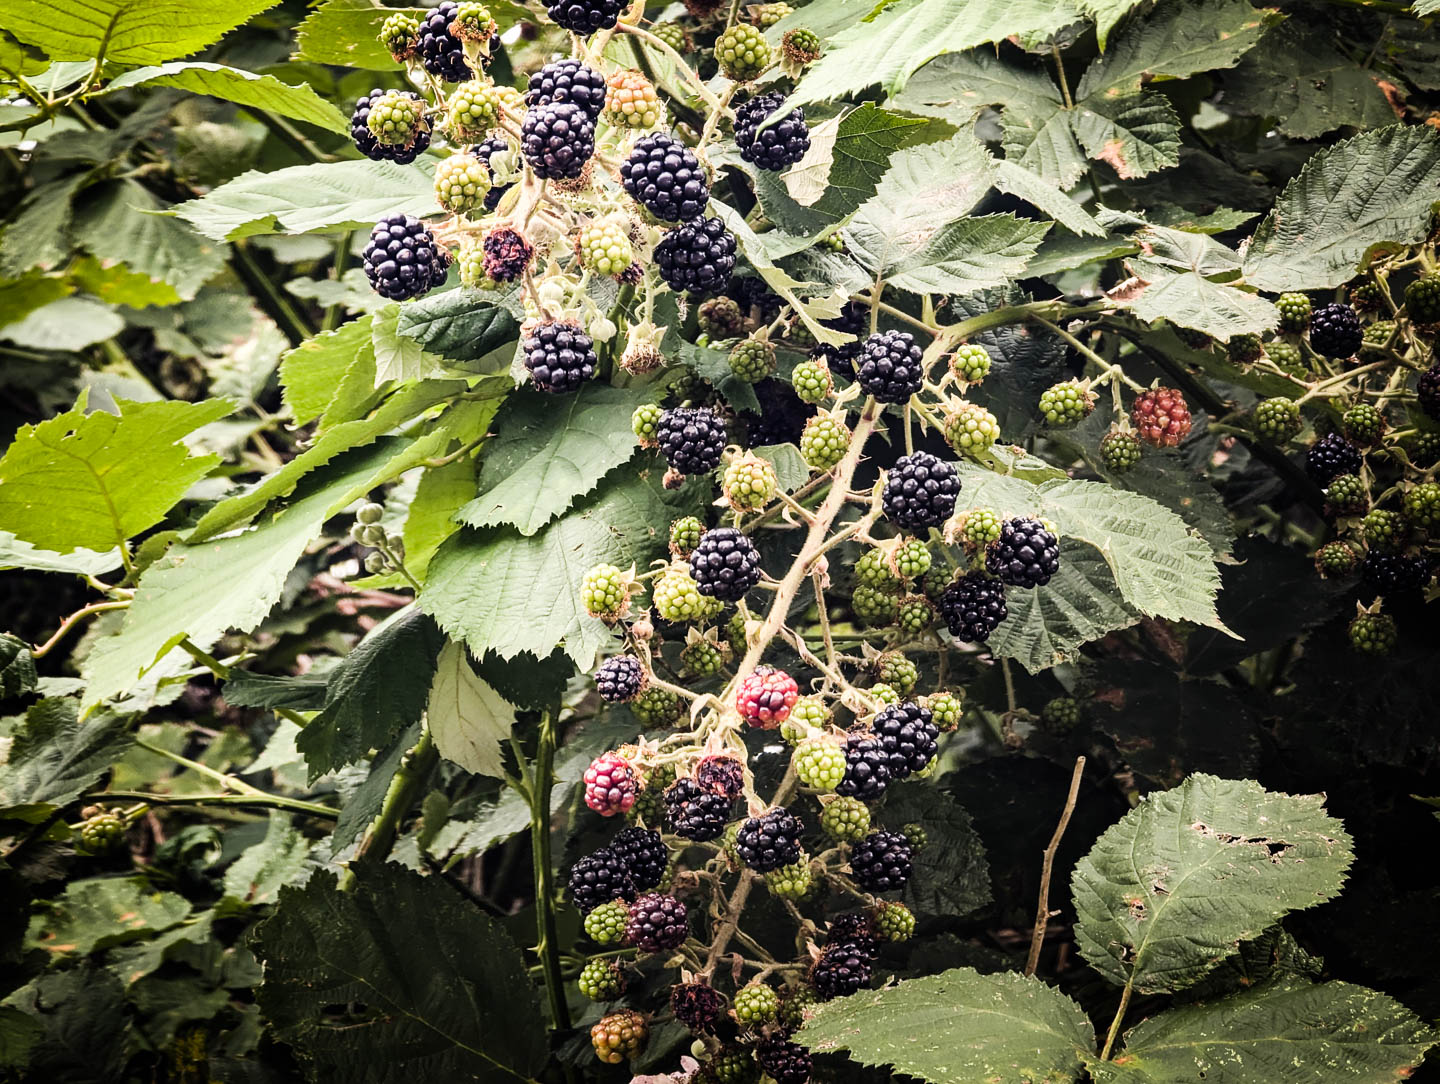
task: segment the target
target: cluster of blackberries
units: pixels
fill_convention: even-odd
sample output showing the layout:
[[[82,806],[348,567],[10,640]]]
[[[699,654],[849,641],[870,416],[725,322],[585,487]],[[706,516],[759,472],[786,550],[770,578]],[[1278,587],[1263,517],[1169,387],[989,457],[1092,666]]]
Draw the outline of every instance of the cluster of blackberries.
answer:
[[[441,79],[453,82],[466,81],[472,76],[466,59],[463,42],[451,32],[450,27],[455,20],[459,4],[451,0],[445,0],[430,12],[420,26],[417,47],[423,65],[427,71]]]
[[[598,361],[590,336],[574,324],[556,322],[539,324],[526,333],[522,343],[523,362],[539,390],[551,393],[573,392],[594,376]]]
[[[694,153],[682,143],[668,134],[656,133],[642,137],[636,142],[630,154],[620,167],[621,180],[626,192],[658,219],[675,222],[695,219],[703,213],[709,200],[710,191],[704,170]]]
[[[669,231],[656,246],[654,252],[655,264],[663,280],[674,290],[695,293],[722,293],[729,283],[736,263],[736,240],[719,218],[698,217]]]
[[[701,594],[729,602],[737,602],[760,581],[760,560],[758,551],[749,538],[735,527],[717,527],[705,532],[691,554],[689,561],[690,572]]]
[[[882,492],[882,506],[887,517],[901,529],[920,530],[941,525],[952,515],[961,486],[958,472],[953,465],[929,453],[921,451],[900,458],[888,474]]]
[[[733,799],[705,789],[693,779],[683,778],[677,780],[663,793],[667,822],[676,833],[685,838],[701,842],[716,839],[724,832],[733,804]]]
[[[875,736],[867,731],[857,731],[847,738],[844,747],[846,766],[844,776],[836,788],[837,794],[866,801],[876,800],[886,792],[891,778],[889,755]]]
[[[449,253],[437,241],[427,226],[415,217],[398,213],[382,218],[372,230],[363,254],[363,265],[370,285],[379,296],[398,301],[419,296],[444,283],[451,259]]]
[[[551,0],[547,4],[547,12],[552,20],[564,29],[583,35],[588,35],[598,30],[610,28],[616,25],[625,0]]]
[[[889,330],[870,335],[864,342],[857,363],[857,380],[864,391],[882,403],[903,404],[923,386],[925,372],[922,360],[923,352],[912,336],[906,332]]]
[[[719,467],[726,444],[726,435],[724,423],[715,412],[704,408],[672,408],[662,414],[657,427],[656,437],[661,453],[670,467],[682,474],[702,474]]]
[[[747,819],[741,826],[736,837],[736,851],[745,864],[758,872],[767,873],[796,862],[801,854],[800,838],[802,829],[800,820],[784,808],[776,808],[760,816]]]
[[[767,170],[776,171],[801,160],[810,147],[810,137],[802,109],[796,108],[760,132],[760,126],[784,103],[785,95],[777,91],[755,97],[736,109],[734,125],[736,142],[743,159]]]
[[[431,132],[428,126],[421,126],[407,144],[386,144],[379,141],[369,127],[369,119],[372,108],[387,91],[377,88],[357,100],[351,118],[351,134],[354,144],[361,153],[371,160],[388,160],[403,164],[409,163],[429,148],[431,141]],[[423,101],[418,94],[407,92],[406,96],[423,106]]]
[[[586,915],[597,906],[617,900],[634,901],[637,892],[652,888],[660,882],[668,863],[668,853],[659,832],[632,825],[622,830],[611,844],[578,860],[572,868],[569,880],[570,893],[578,909]]]

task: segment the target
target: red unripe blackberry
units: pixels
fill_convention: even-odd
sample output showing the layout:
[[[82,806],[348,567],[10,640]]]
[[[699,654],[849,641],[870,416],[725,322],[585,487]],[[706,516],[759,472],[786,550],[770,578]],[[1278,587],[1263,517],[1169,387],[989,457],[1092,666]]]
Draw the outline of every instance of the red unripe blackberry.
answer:
[[[627,811],[633,806],[638,789],[635,770],[631,763],[613,752],[607,752],[595,758],[584,773],[585,801],[588,807],[604,816],[612,816]]]
[[[787,719],[799,696],[798,686],[794,678],[782,670],[766,665],[760,665],[744,678],[736,694],[736,706],[742,718],[751,725],[760,729],[772,729]]]
[[[1175,389],[1163,387],[1144,392],[1137,396],[1132,407],[1131,419],[1141,441],[1156,447],[1175,447],[1189,434],[1192,424],[1191,414],[1181,392]]]

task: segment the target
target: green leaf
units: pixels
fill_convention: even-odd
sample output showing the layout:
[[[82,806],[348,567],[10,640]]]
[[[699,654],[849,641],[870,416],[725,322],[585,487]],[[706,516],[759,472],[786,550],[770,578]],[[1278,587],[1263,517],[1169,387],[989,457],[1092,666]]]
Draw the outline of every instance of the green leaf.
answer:
[[[212,63],[189,61],[139,68],[125,73],[110,81],[105,94],[124,88],[146,85],[166,86],[219,98],[249,108],[277,114],[335,132],[349,133],[349,122],[333,105],[322,98],[306,84],[289,85],[274,77]]]
[[[107,714],[79,723],[76,701],[66,698],[48,698],[29,707],[0,768],[0,816],[37,822],[89,790],[130,747],[131,739],[125,718]]]
[[[760,446],[752,449],[754,454],[769,462],[775,471],[779,488],[786,492],[792,492],[802,486],[809,480],[811,473],[796,444],[781,444]]]
[[[1180,990],[1194,983],[1234,952],[1240,942],[1256,936],[1290,911],[1316,905],[1338,894],[1353,858],[1350,838],[1339,821],[1323,812],[1323,795],[1297,796],[1268,792],[1252,781],[1223,779],[1197,772],[1177,788],[1150,796],[1102,835],[1073,873],[1072,890],[1079,920],[1075,932],[1083,957],[1107,978],[1145,993]]]
[[[217,41],[223,34],[273,6],[276,0],[216,0],[199,5],[190,0],[92,0],[59,8],[45,0],[8,0],[0,15],[0,26],[20,40],[41,48],[55,61],[93,60],[102,55],[109,63],[129,65],[157,63],[196,52]]]
[[[531,536],[593,489],[608,472],[629,460],[638,444],[629,421],[636,407],[651,397],[649,389],[623,389],[591,382],[574,395],[560,399],[525,388],[510,396],[497,423],[498,434],[489,444],[480,467],[478,495],[458,512],[458,519],[472,528],[513,524],[523,536]]]
[[[298,879],[309,864],[310,844],[304,835],[293,826],[288,815],[272,811],[264,840],[248,848],[226,871],[223,883],[224,894],[220,906],[224,910],[233,911],[274,902],[282,887]]]
[[[226,247],[212,243],[181,222],[161,212],[168,209],[135,180],[120,180],[93,187],[77,202],[72,232],[75,242],[103,261],[122,264],[158,283],[167,283],[185,300],[193,299],[201,287],[218,273],[226,261]]]
[[[173,210],[204,236],[220,242],[271,233],[302,233],[330,228],[369,229],[382,216],[396,212],[420,216],[438,214],[430,173],[422,163],[400,164],[363,160],[293,166],[269,172],[251,170],[195,200],[177,205]]]
[[[520,953],[503,927],[439,877],[422,877],[393,863],[355,865],[353,891],[339,892],[332,872],[317,872],[302,888],[284,888],[275,914],[259,927],[254,949],[266,968],[257,998],[265,1016],[319,1079],[364,1081],[528,1079],[539,1073],[548,1056],[544,1017]]]
[[[1082,236],[1103,237],[1106,232],[1081,205],[1065,193],[1052,181],[1008,160],[996,162],[995,186],[1000,190],[1027,201],[1075,234]]]
[[[514,356],[520,326],[508,309],[467,289],[457,289],[430,296],[400,307],[399,334],[414,340],[429,352],[457,362],[487,362],[481,368],[465,365],[467,371],[495,374],[507,372]]]
[[[1152,260],[1131,260],[1128,265],[1140,281],[1139,289],[1125,293],[1123,301],[1140,319],[1150,322],[1164,320],[1181,327],[1202,331],[1223,341],[1235,335],[1250,333],[1260,334],[1277,327],[1279,315],[1272,302],[1234,286],[1216,283],[1195,272],[1178,273]]]
[[[1130,12],[1142,4],[1144,0],[1079,0],[1080,9],[1095,20],[1098,43],[1102,50],[1106,49],[1110,31]]]
[[[0,701],[18,698],[36,689],[38,680],[30,647],[27,642],[8,633],[0,633]]]
[[[33,310],[15,322],[0,326],[0,338],[22,347],[43,351],[77,351],[114,337],[124,330],[124,320],[108,306],[87,298],[65,297]]]
[[[1244,257],[1245,278],[1254,287],[1273,292],[1334,287],[1351,278],[1371,248],[1384,243],[1411,244],[1422,240],[1428,229],[1430,209],[1440,191],[1440,132],[1426,126],[1394,126],[1362,134],[1318,151],[1286,187],[1272,210],[1258,226]]]
[[[426,470],[420,479],[415,496],[408,509],[402,533],[405,552],[405,563],[412,575],[422,582],[426,579],[430,562],[438,547],[459,528],[456,518],[459,510],[476,492],[476,459],[466,456],[439,467]]]
[[[939,230],[918,250],[894,266],[887,280],[897,288],[918,293],[947,293],[964,294],[1003,284],[1020,276],[1050,227],[1049,223],[1028,221],[1011,214],[995,214],[952,221]]]
[[[297,710],[320,710],[324,705],[324,696],[327,683],[326,675],[309,674],[297,676],[264,674],[240,669],[231,669],[230,676],[223,685],[222,694],[226,703],[234,707],[265,708],[283,708]]]
[[[928,842],[914,855],[914,873],[905,889],[904,902],[918,913],[930,915],[961,916],[971,914],[988,904],[992,898],[988,862],[985,848],[967,811],[945,792],[935,787],[918,782],[913,785],[894,788],[883,809],[884,822],[895,830],[907,823],[922,823]]]
[[[1003,61],[990,50],[977,50],[972,52],[953,53],[938,57],[919,69],[900,92],[892,96],[889,104],[904,111],[941,117],[963,128],[968,127],[979,113],[989,106],[1001,107],[1021,117],[1043,115],[1063,104],[1060,93],[1052,78],[1042,70],[1022,67]]]
[[[449,640],[440,652],[426,707],[427,721],[440,755],[470,772],[494,778],[504,778],[506,773],[500,745],[508,740],[515,718],[515,709],[473,671],[463,646]]]
[[[219,461],[217,456],[190,456],[181,439],[196,429],[229,413],[233,405],[222,399],[195,404],[179,401],[136,403],[117,399],[118,415],[98,411],[85,415],[85,391],[72,409],[40,423],[21,427],[0,463],[0,519],[21,538],[38,547],[64,553],[80,548],[108,550],[158,523],[193,484],[205,476]]]
[[[1094,1031],[1083,1010],[1070,998],[1039,980],[1015,973],[981,974],[969,968],[959,968],[876,991],[866,990],[819,1005],[794,1038],[815,1052],[848,1051],[852,1059],[869,1066],[885,1066],[935,1084],[974,1084],[979,1081],[1024,1081],[1053,1084],[1075,1080],[1094,1045]]]
[[[391,302],[374,314],[371,323],[372,348],[375,360],[375,381],[377,386],[386,382],[409,383],[418,381],[437,374],[439,360],[427,354],[415,340],[399,333],[399,324],[402,308],[398,302]]]
[[[6,313],[6,327],[11,326],[30,313],[70,295],[75,289],[74,284],[59,276],[36,274],[25,274],[19,278],[0,282],[0,312]],[[13,224],[8,227],[6,235],[14,228]]]
[[[1076,137],[1088,156],[1110,165],[1121,179],[1133,179],[1178,164],[1180,143],[1179,121],[1168,98],[1158,93],[1145,93],[1115,99],[1097,98],[1078,105],[1069,118]]]
[[[373,758],[363,781],[353,792],[347,795],[341,808],[331,840],[331,854],[340,854],[369,826],[380,813],[391,782],[403,758],[418,743],[421,726],[417,723],[408,728],[394,741]]]
[[[356,400],[363,401],[375,394],[374,355],[371,330],[372,316],[367,314],[349,322],[334,330],[320,333],[284,355],[279,368],[285,403],[296,425],[303,425],[318,418],[344,396],[349,383],[348,374],[357,369],[366,369],[355,382],[359,384]],[[338,421],[354,420],[342,417]]]
[[[428,13],[424,8],[377,7],[368,0],[323,0],[296,29],[296,59],[380,71],[399,70],[399,66],[377,38],[383,21],[392,14],[405,13],[422,20]]]
[[[100,949],[147,937],[176,925],[189,914],[192,905],[177,893],[153,891],[140,877],[128,878],[101,878],[73,881],[66,885],[64,894],[43,911],[32,917],[27,937],[30,947],[45,949],[55,957],[74,955],[83,956]]]
[[[1114,1062],[1091,1061],[1090,1068],[1098,1084],[1157,1084],[1204,1079],[1207,1084],[1294,1084],[1338,1080],[1384,1084],[1408,1077],[1440,1039],[1440,1034],[1400,1003],[1380,992],[1343,982],[1312,985],[1298,979],[1284,979],[1215,1002],[1172,1008],[1141,1023],[1126,1034],[1125,1049]]]
[[[59,1081],[107,1080],[96,1072],[96,1067],[118,1065],[127,1059],[128,1042],[135,1041],[128,1022],[129,1012],[121,982],[110,972],[83,964],[66,970],[46,972],[8,996],[5,1005],[23,1011],[34,1023],[39,1034],[25,1033],[20,1041],[31,1040],[26,1077]]]
[[[19,1069],[29,1064],[31,1050],[43,1034],[43,1027],[36,1019],[17,1008],[6,1005],[0,1007],[0,1066]]]

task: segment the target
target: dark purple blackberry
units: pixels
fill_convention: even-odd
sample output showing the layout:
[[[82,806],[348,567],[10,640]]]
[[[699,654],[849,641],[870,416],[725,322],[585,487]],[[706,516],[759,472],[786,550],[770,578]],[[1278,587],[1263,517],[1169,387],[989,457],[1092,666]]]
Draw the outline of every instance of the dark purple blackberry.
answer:
[[[901,529],[916,530],[941,526],[953,512],[961,486],[959,475],[954,465],[926,452],[920,451],[900,458],[888,473],[882,492],[882,506],[887,517]]]
[[[1309,335],[1310,344],[1316,352],[1328,358],[1347,358],[1353,356],[1361,347],[1363,340],[1363,330],[1358,314],[1348,304],[1332,303],[1312,311]]]
[[[692,779],[681,778],[674,783],[663,793],[667,821],[678,836],[697,841],[709,841],[717,838],[724,832],[733,803],[729,799],[703,791]]]
[[[863,390],[883,403],[900,404],[906,402],[923,384],[925,372],[922,362],[922,350],[909,333],[892,330],[872,334],[864,341],[858,360],[857,379]]]
[[[518,281],[529,267],[534,254],[534,249],[523,234],[510,227],[502,226],[491,231],[483,240],[483,268],[486,276],[498,283],[508,283]]]
[[[843,778],[836,788],[836,794],[858,798],[863,801],[874,801],[885,793],[891,778],[888,755],[877,740],[867,732],[859,732],[848,737],[845,743],[846,770]]]
[[[751,817],[742,824],[736,836],[736,851],[747,866],[761,873],[770,872],[798,861],[801,853],[800,837],[803,829],[800,820],[784,808],[776,808],[758,817]]]
[[[916,703],[908,701],[885,706],[876,715],[870,726],[887,756],[892,779],[899,780],[924,769],[934,758],[938,750],[939,729],[934,723],[930,712]]]
[[[771,1037],[763,1040],[755,1046],[755,1056],[762,1069],[778,1084],[807,1084],[810,1078],[812,1063],[811,1054],[801,1045],[779,1037]]]
[[[525,366],[539,390],[551,393],[573,392],[594,376],[597,360],[591,338],[576,325],[561,323],[549,323],[536,326],[525,336],[522,345]]]
[[[409,145],[392,145],[380,143],[368,127],[369,116],[374,103],[388,91],[377,88],[357,100],[351,119],[351,137],[358,150],[371,160],[388,160],[403,164],[411,162],[431,145],[431,133],[427,126],[418,131]],[[407,92],[406,96],[417,101],[423,101],[418,94]]]
[[[743,791],[744,781],[744,765],[734,757],[722,755],[713,755],[702,758],[696,766],[694,774],[695,782],[704,790],[732,801],[740,797]]]
[[[743,414],[749,446],[753,448],[785,443],[798,443],[806,423],[816,412],[816,406],[801,401],[789,382],[770,377],[752,386],[761,408],[760,413],[747,412]]]
[[[952,583],[942,592],[938,601],[940,610],[950,632],[959,641],[977,643],[985,642],[996,628],[1008,615],[1003,582],[973,570]]]
[[[1008,519],[1002,526],[1000,537],[988,547],[986,555],[986,570],[1008,585],[1023,587],[1037,587],[1048,583],[1059,568],[1059,549],[1057,537],[1044,527],[1040,520],[1024,517]]]
[[[743,315],[768,324],[778,316],[783,305],[782,299],[770,289],[763,279],[756,275],[746,275],[733,278],[726,292],[728,296],[736,302]]]
[[[1359,569],[1362,580],[1380,594],[1385,595],[1418,591],[1425,586],[1430,577],[1430,567],[1423,558],[1394,553],[1387,553],[1372,549],[1360,564]]]
[[[606,79],[599,72],[577,59],[565,58],[548,64],[530,76],[525,97],[526,105],[532,108],[556,102],[570,102],[583,108],[593,122],[604,109],[607,91]]]
[[[465,59],[464,43],[450,32],[450,24],[454,22],[458,4],[452,0],[445,0],[429,13],[420,26],[417,48],[423,65],[431,74],[450,82],[461,82],[471,79],[472,73]]]
[[[848,912],[839,915],[832,919],[826,934],[826,946],[850,945],[858,952],[872,959],[878,954],[878,945],[875,935],[874,923],[870,915],[864,912]]]
[[[692,1032],[703,1033],[712,1032],[724,1008],[724,1001],[721,995],[705,982],[692,982],[674,985],[671,990],[670,1005],[675,1018]]]
[[[673,290],[697,293],[722,293],[730,281],[736,260],[736,241],[719,218],[700,217],[685,223],[668,232],[654,249],[654,260],[662,278]]]
[[[657,427],[656,437],[661,453],[669,466],[682,474],[703,474],[719,466],[726,444],[726,434],[723,421],[711,410],[700,408],[674,408],[663,412]]]
[[[1325,486],[1341,475],[1354,475],[1360,472],[1363,460],[1358,449],[1337,433],[1329,433],[1311,445],[1306,454],[1306,470],[1318,485]]]
[[[1419,376],[1416,387],[1417,401],[1422,411],[1431,418],[1440,419],[1440,362],[1436,362]]]
[[[669,856],[660,832],[636,825],[623,828],[610,843],[608,849],[620,858],[629,873],[634,886],[641,890],[653,888],[660,883],[668,864]]]
[[[620,167],[621,179],[626,192],[658,219],[669,221],[688,221],[701,215],[707,206],[710,191],[704,170],[692,150],[666,133],[655,133],[638,139],[630,154]]]
[[[796,108],[760,133],[759,126],[782,105],[786,96],[780,92],[771,92],[751,99],[736,109],[734,127],[736,142],[743,159],[765,170],[777,171],[799,161],[810,148],[810,137],[802,109]]]
[[[510,151],[512,146],[504,137],[495,137],[470,148],[472,153],[485,162],[489,169],[490,160],[493,155]],[[483,206],[486,212],[493,212],[505,194],[512,188],[513,184],[493,185],[486,193]],[[493,177],[493,167],[490,173]]]
[[[867,892],[880,893],[903,888],[909,880],[913,869],[913,848],[905,835],[881,828],[860,840],[853,848],[850,862],[852,879]]]
[[[824,1001],[852,994],[870,983],[873,976],[873,969],[871,960],[858,952],[853,944],[843,943],[827,946],[812,966],[809,978],[819,998]]]
[[[444,283],[451,256],[438,242],[425,224],[412,216],[396,213],[381,219],[371,231],[369,242],[363,252],[364,269],[371,285],[377,294],[391,300],[404,300],[421,295]]]
[[[646,680],[644,668],[638,659],[629,655],[616,655],[605,661],[594,673],[597,690],[602,699],[610,703],[623,703],[632,700],[643,690]]]
[[[812,357],[825,358],[833,369],[847,376],[853,376],[855,364],[864,347],[864,338],[857,338],[851,342],[838,346],[818,342],[812,352]],[[822,326],[857,336],[863,336],[868,325],[869,309],[861,302],[851,301],[846,303],[838,317],[821,320]]]
[[[619,899],[629,901],[635,898],[636,889],[626,864],[609,848],[602,849],[579,859],[572,868],[569,879],[570,892],[577,908],[585,915],[602,904]]]
[[[631,907],[624,935],[625,943],[639,948],[642,952],[657,953],[674,949],[684,942],[688,934],[688,912],[684,903],[672,896],[662,893],[645,893],[637,898]]]
[[[625,0],[548,0],[547,11],[551,19],[564,29],[583,35],[587,35],[601,29],[606,29],[616,25]]]
[[[565,179],[579,177],[595,151],[595,125],[589,114],[579,105],[569,102],[557,102],[528,110],[522,123],[521,138],[522,154],[536,176],[543,179]]]
[[[705,532],[689,558],[690,571],[701,594],[730,602],[739,601],[760,579],[760,558],[757,550],[749,538],[735,527],[717,527]]]

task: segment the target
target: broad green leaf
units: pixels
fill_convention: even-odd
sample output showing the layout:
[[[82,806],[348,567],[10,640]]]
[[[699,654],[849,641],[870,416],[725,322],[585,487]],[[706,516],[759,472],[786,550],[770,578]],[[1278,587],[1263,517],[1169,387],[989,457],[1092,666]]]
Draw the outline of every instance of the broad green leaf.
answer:
[[[317,711],[323,707],[327,676],[313,673],[297,676],[264,674],[240,669],[231,669],[230,676],[223,685],[222,695],[226,703],[235,707],[268,708],[282,708]]]
[[[32,1050],[43,1034],[43,1028],[37,1019],[10,1005],[0,1006],[0,1066],[19,1069],[29,1065]],[[0,50],[4,43],[0,41]]]
[[[118,262],[105,262],[89,254],[72,261],[66,272],[67,276],[76,288],[108,304],[121,305],[132,308],[161,307],[180,303],[182,299],[178,291],[169,283],[158,280]]]
[[[128,878],[95,878],[70,882],[66,885],[64,894],[32,918],[28,933],[29,947],[45,949],[55,957],[72,955],[83,956],[100,949],[147,937],[176,925],[189,914],[192,905],[177,893],[154,891],[140,877]]]
[[[491,374],[507,373],[514,356],[520,325],[509,310],[472,290],[459,289],[443,292],[399,307],[398,335],[415,341],[428,352],[460,363],[484,363],[478,366],[468,364],[461,366],[467,371]]]
[[[166,86],[219,98],[249,108],[277,114],[335,132],[349,133],[349,122],[333,105],[322,98],[306,84],[289,85],[274,77],[212,63],[189,61],[139,68],[125,73],[109,82],[106,93],[125,88],[146,85]]]
[[[421,216],[438,213],[430,174],[421,161],[407,165],[363,160],[293,166],[269,172],[252,170],[197,199],[177,205],[173,211],[203,235],[219,242],[272,233],[303,233],[330,228],[369,229],[381,217],[395,212]]]
[[[504,778],[506,773],[500,746],[508,740],[515,718],[515,709],[475,673],[469,662],[465,647],[449,640],[440,652],[426,707],[427,721],[437,749],[442,756],[469,772],[494,778]]]
[[[368,0],[322,0],[296,29],[296,59],[380,71],[399,70],[399,66],[377,38],[384,19],[395,13],[404,13],[423,19],[427,13],[426,9],[376,6]]]
[[[514,525],[522,535],[531,536],[593,489],[608,472],[629,460],[638,444],[629,422],[636,407],[651,397],[649,389],[623,389],[591,382],[574,395],[560,399],[525,388],[509,396],[497,425],[498,435],[489,443],[480,466],[478,495],[458,512],[459,521],[472,527]]]
[[[111,549],[159,522],[193,483],[204,477],[220,461],[214,456],[190,456],[181,438],[230,412],[231,404],[223,399],[194,404],[181,401],[134,403],[117,399],[118,415],[98,411],[85,415],[86,392],[72,409],[40,423],[21,427],[0,463],[0,519],[21,538],[35,546],[63,553],[79,549]]]
[[[257,999],[266,1017],[320,1080],[525,1080],[540,1072],[549,1055],[543,1014],[523,958],[504,928],[442,878],[422,876],[392,863],[356,865],[353,890],[340,893],[332,872],[318,872],[301,888],[284,888],[274,915],[259,927],[254,947],[265,968]]]
[[[38,822],[55,809],[68,804],[95,784],[108,768],[128,750],[131,740],[125,718],[108,714],[79,723],[76,701],[66,698],[48,698],[30,706],[0,766],[0,816]]]
[[[935,1084],[974,1084],[981,1081],[1023,1081],[1052,1084],[1076,1080],[1094,1045],[1094,1030],[1081,1007],[1062,993],[1039,980],[1011,972],[986,975],[963,967],[875,991],[868,990],[821,1004],[794,1038],[815,1052],[847,1051],[852,1059],[868,1066],[885,1066]]]
[[[20,278],[0,281],[0,311],[5,314],[6,323],[0,327],[12,326],[30,313],[70,295],[75,289],[74,284],[59,275],[23,274]],[[13,223],[7,229],[14,229]]]
[[[227,249],[196,233],[184,223],[161,212],[167,208],[135,180],[121,180],[94,187],[77,203],[72,230],[75,241],[103,261],[121,264],[158,282],[170,285],[181,298],[189,300],[223,268]]]
[[[926,830],[927,844],[914,855],[914,873],[906,887],[903,900],[912,910],[929,915],[960,916],[971,914],[991,902],[991,885],[986,851],[968,812],[948,794],[938,788],[918,783],[893,789],[884,806],[884,819],[887,825],[897,829],[905,823],[921,823]]]
[[[905,111],[941,117],[964,129],[988,106],[1003,107],[1004,111],[1023,117],[1045,114],[1062,104],[1060,90],[1046,72],[1007,63],[988,49],[938,56],[916,72],[901,91],[890,98],[890,104]]]
[[[1245,278],[1254,287],[1273,292],[1334,287],[1351,278],[1372,246],[1390,242],[1409,245],[1423,239],[1429,227],[1430,208],[1440,195],[1440,132],[1426,126],[1394,126],[1362,134],[1318,151],[1286,187],[1275,206],[1258,227],[1245,254]]]
[[[786,492],[792,492],[807,482],[811,474],[810,468],[805,463],[796,444],[778,444],[761,446],[751,449],[755,455],[769,462],[775,471],[779,488]]]
[[[332,402],[344,397],[349,373],[356,368],[368,368],[356,382],[360,385],[355,400],[363,402],[374,394],[374,354],[371,336],[371,315],[364,315],[332,331],[320,333],[289,352],[282,358],[279,368],[284,400],[294,422],[303,425],[318,418],[330,409]],[[346,422],[352,418],[338,418]]]
[[[1177,165],[1180,142],[1179,121],[1167,97],[1157,93],[1143,93],[1115,99],[1098,98],[1079,105],[1068,117],[1076,137],[1088,156],[1111,166],[1122,180],[1142,177],[1161,169]]]
[[[30,1040],[25,1075],[53,1081],[95,1079],[97,1066],[114,1066],[127,1059],[128,1042],[134,1040],[128,1021],[130,1014],[121,981],[108,971],[83,963],[78,967],[43,973],[5,998],[5,1006],[21,1010],[34,1024],[38,1033],[25,1033],[21,1041]]]
[[[1278,324],[1279,315],[1272,302],[1232,285],[1218,284],[1195,272],[1178,273],[1150,260],[1133,260],[1127,264],[1142,283],[1137,290],[1127,292],[1123,301],[1140,319],[1150,322],[1164,320],[1178,326],[1202,331],[1223,341],[1234,335],[1267,332]]]
[[[1098,42],[1102,50],[1107,47],[1110,32],[1130,12],[1141,5],[1144,0],[1079,0],[1080,10],[1095,20]]]
[[[0,633],[0,702],[24,696],[36,688],[38,680],[30,645],[25,641],[8,633]]]
[[[1383,993],[1340,981],[1312,985],[1294,978],[1259,986],[1222,1000],[1172,1008],[1144,1021],[1126,1034],[1124,1051],[1111,1063],[1092,1061],[1089,1066],[1097,1084],[1162,1084],[1203,1079],[1208,1084],[1303,1084],[1344,1079],[1362,1084],[1385,1084],[1408,1077],[1440,1039],[1440,1034],[1401,1004]]]
[[[1322,795],[1297,796],[1268,792],[1250,780],[1228,780],[1197,772],[1175,789],[1151,795],[1102,836],[1073,872],[1072,891],[1079,920],[1075,932],[1083,957],[1109,980],[1145,993],[1180,990],[1194,983],[1237,949],[1239,942],[1256,936],[1288,912],[1317,905],[1338,894],[1353,858],[1350,838],[1339,821],[1324,813]]]
[[[191,0],[92,0],[60,7],[43,0],[8,0],[0,13],[0,29],[7,30],[20,40],[39,47],[54,60],[94,60],[101,55],[113,64],[151,64],[194,53],[217,41],[222,35],[275,4],[275,0],[213,0],[199,5]]]
[[[114,337],[124,330],[124,320],[107,305],[88,298],[63,297],[33,310],[14,322],[0,326],[0,339],[28,349],[42,351],[77,351]]]
[[[248,848],[225,872],[221,908],[237,910],[274,902],[282,886],[294,882],[304,871],[309,863],[310,844],[304,835],[293,826],[288,815],[272,811],[264,839]]]
[[[1050,227],[1049,223],[1029,221],[1010,214],[994,214],[949,222],[931,237],[922,248],[900,261],[888,276],[889,283],[900,289],[920,293],[942,293],[965,294],[1000,285],[1019,277]]]
[[[405,754],[415,746],[420,736],[420,724],[416,723],[408,728],[386,748],[380,750],[370,763],[363,782],[345,798],[330,841],[332,854],[338,855],[348,848],[371,824],[381,811],[392,780]]]
[[[1030,203],[1073,233],[1081,236],[1102,237],[1106,233],[1087,210],[1058,187],[1053,181],[1008,160],[996,162],[995,186],[1001,191],[1006,192]]]
[[[1075,112],[1065,109],[1058,98],[1028,114],[1007,108],[1001,115],[1002,145],[1008,160],[1066,189],[1072,188],[1087,169],[1087,157],[1079,142],[1075,128]]]
[[[1115,237],[1083,238],[1052,231],[1042,243],[1026,266],[1026,276],[1042,277],[1133,254],[1139,250],[1135,242]]]

